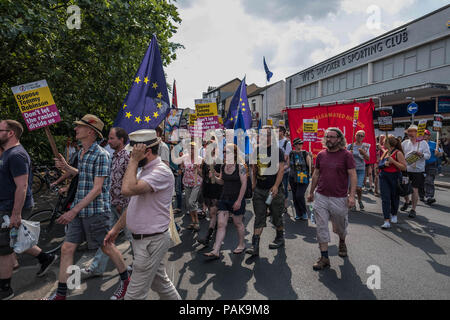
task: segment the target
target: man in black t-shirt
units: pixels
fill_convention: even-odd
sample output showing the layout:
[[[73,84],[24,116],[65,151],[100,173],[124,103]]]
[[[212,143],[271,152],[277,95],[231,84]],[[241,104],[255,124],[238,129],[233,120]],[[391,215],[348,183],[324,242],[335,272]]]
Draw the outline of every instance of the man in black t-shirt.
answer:
[[[272,147],[271,126],[264,126],[263,129],[268,135],[260,134],[259,139],[259,146],[257,152],[257,164],[252,164],[253,188],[253,206],[255,215],[254,226],[254,234],[252,238],[252,247],[245,251],[253,256],[259,256],[259,241],[264,227],[266,227],[267,207],[272,217],[272,222],[276,228],[276,238],[269,246],[270,249],[275,249],[284,245],[284,228],[282,216],[284,208],[284,200],[285,200],[282,182],[284,171],[284,164],[285,160],[284,153],[275,143]],[[273,198],[270,202],[268,197]]]
[[[9,227],[0,229],[0,300],[6,300],[11,299],[14,295],[13,291],[10,285],[15,259],[14,252],[10,245],[10,228],[19,228],[23,214],[29,215],[34,204],[31,188],[32,181],[31,162],[29,155],[20,143],[19,140],[23,131],[23,126],[18,122],[14,120],[4,120],[0,122],[0,147],[2,147],[3,151],[0,157],[0,226],[3,222],[3,216],[6,215],[10,218],[10,223]],[[41,265],[41,267],[36,276],[43,276],[57,259],[56,255],[44,253],[39,247],[35,246],[25,252],[36,257]]]

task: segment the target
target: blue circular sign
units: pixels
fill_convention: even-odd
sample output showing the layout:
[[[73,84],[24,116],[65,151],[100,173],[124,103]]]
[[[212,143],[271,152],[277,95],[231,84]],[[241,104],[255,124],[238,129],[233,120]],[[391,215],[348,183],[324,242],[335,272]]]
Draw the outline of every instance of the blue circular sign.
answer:
[[[407,112],[410,114],[415,114],[418,110],[418,105],[414,102],[410,103],[407,107]]]

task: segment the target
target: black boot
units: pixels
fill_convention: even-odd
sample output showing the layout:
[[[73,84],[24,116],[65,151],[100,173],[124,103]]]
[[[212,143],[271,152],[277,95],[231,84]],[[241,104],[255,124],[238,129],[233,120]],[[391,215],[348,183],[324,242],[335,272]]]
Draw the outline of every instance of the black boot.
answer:
[[[208,246],[209,242],[212,238],[212,233],[213,235],[214,229],[209,227],[208,232],[205,238],[201,238],[197,240],[197,241],[205,246]]]
[[[250,254],[252,256],[259,256],[259,248],[260,236],[258,235],[254,235],[252,238],[252,245],[248,250],[247,248],[246,253]]]
[[[282,230],[277,230],[276,233],[276,237],[273,242],[269,245],[269,249],[276,249],[282,246],[284,246],[285,241],[284,240],[284,231]]]

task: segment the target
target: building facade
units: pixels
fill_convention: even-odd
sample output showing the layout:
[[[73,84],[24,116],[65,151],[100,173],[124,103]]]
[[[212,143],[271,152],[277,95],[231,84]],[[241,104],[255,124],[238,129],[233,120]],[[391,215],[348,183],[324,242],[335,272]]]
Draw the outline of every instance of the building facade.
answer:
[[[422,119],[432,120],[435,113],[443,114],[445,120],[444,124],[448,126],[450,118],[450,106],[449,102],[450,90],[450,29],[448,25],[450,18],[450,4],[433,12],[320,63],[291,76],[286,79],[286,103],[289,107],[308,106],[347,100],[362,99],[374,97],[376,107],[383,106],[392,106],[394,111],[394,120],[398,127],[404,127],[410,124],[411,118],[407,111],[407,106],[413,99],[419,106],[419,110],[415,115],[415,120]],[[432,122],[428,122],[428,126],[432,128]]]
[[[253,119],[253,127],[257,127],[259,119],[261,119],[263,124],[267,124],[267,119],[272,119],[275,126],[279,120],[283,120],[284,115],[281,111],[286,107],[285,83],[284,79],[273,84],[263,87],[248,95],[248,100],[252,111]]]

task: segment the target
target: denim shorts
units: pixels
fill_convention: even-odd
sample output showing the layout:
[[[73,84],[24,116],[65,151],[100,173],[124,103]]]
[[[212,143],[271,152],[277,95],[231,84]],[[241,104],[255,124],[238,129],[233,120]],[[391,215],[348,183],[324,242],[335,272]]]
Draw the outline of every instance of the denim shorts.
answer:
[[[81,218],[78,216],[73,219],[68,225],[68,228],[66,233],[65,242],[80,244],[84,241],[86,241],[88,245],[88,249],[92,250],[100,248],[103,244],[104,239],[109,230],[110,220],[110,213],[106,214],[96,215],[89,217]]]
[[[358,169],[356,170],[357,178],[357,187],[362,188],[364,186],[365,170],[366,169]]]
[[[240,208],[236,211],[233,211],[233,206],[236,201],[237,200],[232,200],[220,199],[218,205],[218,211],[227,211],[234,215],[244,215],[246,210],[246,203],[245,199],[242,200]]]

